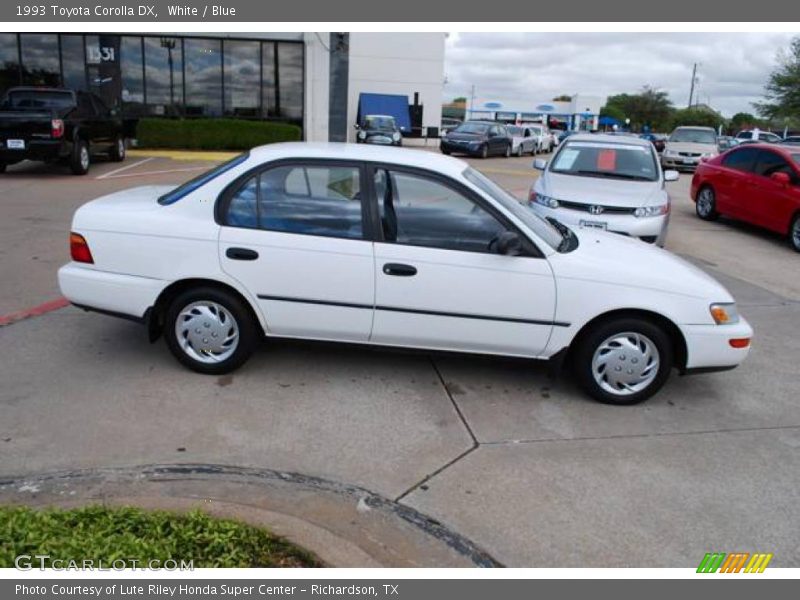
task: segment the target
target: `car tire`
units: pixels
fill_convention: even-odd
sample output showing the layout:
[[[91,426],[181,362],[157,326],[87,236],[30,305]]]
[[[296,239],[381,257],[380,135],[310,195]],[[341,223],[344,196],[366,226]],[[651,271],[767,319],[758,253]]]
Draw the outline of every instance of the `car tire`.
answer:
[[[639,403],[653,396],[663,385],[669,376],[673,363],[673,344],[667,333],[651,321],[634,317],[625,317],[601,322],[582,335],[573,354],[573,367],[578,383],[588,394],[601,403],[616,405],[630,405]]]
[[[69,162],[70,169],[74,175],[84,175],[88,173],[91,161],[90,156],[89,145],[85,140],[79,139],[74,142]]]
[[[126,156],[126,152],[125,139],[120,135],[115,139],[114,143],[109,151],[109,159],[115,162],[120,162],[124,161]]]
[[[511,144],[507,144],[505,150],[504,156],[505,158],[509,158],[511,155],[512,148]]]
[[[795,251],[800,252],[800,212],[794,217],[790,226],[789,233],[789,239],[792,246]]]
[[[0,173],[4,173],[6,171],[6,167],[7,167],[6,163],[0,163]]]
[[[450,151],[443,148],[440,148],[442,154],[450,156],[449,155],[451,154]]]
[[[485,159],[487,158],[489,154],[488,150],[488,146],[489,145],[485,144],[481,147],[480,154],[480,158]]]
[[[706,221],[711,221],[715,220],[720,216],[716,209],[715,193],[712,187],[708,185],[702,187],[698,192],[695,202],[696,213],[699,218]]]
[[[515,153],[516,157],[522,157],[523,155],[523,148],[521,144],[520,145]]]
[[[239,298],[228,292],[212,287],[197,287],[179,294],[168,306],[164,320],[164,333],[167,345],[177,360],[190,369],[203,374],[217,375],[231,372],[237,369],[250,357],[259,339],[258,330],[260,326],[247,305]]]

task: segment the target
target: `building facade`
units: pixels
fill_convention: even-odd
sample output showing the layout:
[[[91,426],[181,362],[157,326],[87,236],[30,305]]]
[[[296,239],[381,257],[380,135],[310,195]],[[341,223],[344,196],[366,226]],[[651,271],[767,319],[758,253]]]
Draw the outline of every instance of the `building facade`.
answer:
[[[563,129],[579,131],[590,131],[598,129],[599,112],[605,103],[605,98],[576,93],[569,102],[554,101],[534,103],[524,106],[519,103],[509,103],[491,99],[472,99],[472,105],[466,110],[467,118],[474,119],[491,119],[510,123],[527,122],[548,122]]]
[[[0,94],[15,85],[58,86],[95,92],[109,107],[117,108],[126,117],[204,118],[223,117],[286,121],[302,126],[305,140],[352,140],[358,97],[361,92],[420,93],[425,102],[425,124],[438,126],[441,114],[441,93],[444,65],[444,34],[391,33],[255,33],[201,35],[191,34],[174,35],[90,33],[80,34],[32,33],[1,33],[0,38]]]

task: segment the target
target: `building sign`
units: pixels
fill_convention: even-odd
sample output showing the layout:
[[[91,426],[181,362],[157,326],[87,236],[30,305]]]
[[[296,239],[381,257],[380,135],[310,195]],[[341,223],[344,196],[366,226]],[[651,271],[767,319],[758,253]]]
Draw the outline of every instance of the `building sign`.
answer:
[[[111,63],[116,62],[116,49],[112,46],[98,46],[88,45],[86,50],[87,52],[87,62],[90,64]]]

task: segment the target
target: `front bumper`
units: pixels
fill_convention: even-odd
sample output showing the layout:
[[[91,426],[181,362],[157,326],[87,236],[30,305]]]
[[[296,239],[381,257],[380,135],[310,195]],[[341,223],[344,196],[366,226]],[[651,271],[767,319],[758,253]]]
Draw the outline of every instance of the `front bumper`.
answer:
[[[483,143],[477,143],[472,142],[463,144],[455,142],[449,142],[443,139],[440,142],[440,149],[450,153],[462,153],[474,156],[480,155]]]
[[[701,157],[667,156],[662,154],[661,159],[662,169],[681,170],[695,170],[701,161]]]
[[[71,262],[61,267],[58,272],[59,286],[63,295],[72,303],[79,306],[136,318],[143,318],[148,308],[154,305],[157,298],[169,282],[156,279],[106,272],[83,266],[79,263]]]
[[[532,208],[542,217],[552,217],[573,228],[582,227],[592,228],[587,223],[604,224],[607,231],[637,238],[648,243],[654,243],[659,246],[663,246],[665,242],[669,223],[669,214],[653,217],[638,218],[630,214],[620,214],[606,213],[598,215],[593,215],[586,211],[560,207],[555,209],[536,204]],[[599,226],[595,228],[604,229]]]
[[[738,323],[730,325],[684,325],[680,327],[686,342],[687,352],[686,372],[701,372],[713,370],[723,370],[736,367],[750,354],[750,344],[745,348],[736,348],[730,345],[730,339],[751,339],[753,335],[753,329],[744,318],[740,318]]]

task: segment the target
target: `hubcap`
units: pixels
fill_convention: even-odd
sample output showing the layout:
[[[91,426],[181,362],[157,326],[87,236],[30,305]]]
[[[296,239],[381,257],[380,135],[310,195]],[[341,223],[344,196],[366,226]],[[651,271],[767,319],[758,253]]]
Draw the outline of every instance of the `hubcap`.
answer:
[[[601,343],[594,354],[592,362],[592,373],[597,384],[608,393],[619,396],[628,396],[647,388],[657,376],[660,363],[658,349],[650,339],[640,333],[632,332],[624,332],[613,335]]]
[[[697,207],[698,211],[701,215],[706,216],[710,214],[712,209],[713,203],[712,193],[707,189],[703,189],[700,193],[697,200]]]
[[[89,153],[87,147],[82,147],[80,153],[80,163],[83,169],[88,169],[89,165]]]
[[[239,340],[239,334],[238,325],[231,313],[220,304],[208,301],[199,301],[187,305],[178,315],[175,325],[176,337],[181,348],[188,356],[200,362],[208,364],[221,362],[230,357],[236,350]]]
[[[124,156],[125,152],[125,146],[124,142],[122,139],[118,140],[118,152],[119,156]]]

